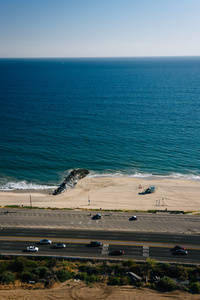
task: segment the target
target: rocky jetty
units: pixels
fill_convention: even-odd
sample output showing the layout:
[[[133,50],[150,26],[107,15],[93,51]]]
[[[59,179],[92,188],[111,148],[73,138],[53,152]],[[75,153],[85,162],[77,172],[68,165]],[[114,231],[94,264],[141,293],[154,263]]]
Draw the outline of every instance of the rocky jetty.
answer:
[[[79,180],[85,177],[89,174],[89,171],[85,169],[73,169],[67,177],[65,177],[65,178],[61,185],[56,189],[54,190],[53,195],[57,195],[61,193],[67,189],[74,188]]]

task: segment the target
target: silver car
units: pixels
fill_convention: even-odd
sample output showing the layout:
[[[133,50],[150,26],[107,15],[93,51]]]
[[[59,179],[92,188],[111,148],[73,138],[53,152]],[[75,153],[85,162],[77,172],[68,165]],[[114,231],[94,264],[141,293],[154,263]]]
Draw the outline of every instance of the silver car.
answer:
[[[32,252],[40,251],[39,250],[39,248],[34,246],[28,246],[27,249],[27,251]]]

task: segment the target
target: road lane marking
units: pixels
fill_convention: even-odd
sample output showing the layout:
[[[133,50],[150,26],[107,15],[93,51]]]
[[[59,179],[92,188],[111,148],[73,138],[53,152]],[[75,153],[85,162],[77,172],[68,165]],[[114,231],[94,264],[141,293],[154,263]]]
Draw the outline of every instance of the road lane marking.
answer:
[[[101,255],[105,255],[109,254],[109,249],[108,251],[109,247],[109,244],[103,244]]]
[[[143,246],[143,257],[149,257],[149,246]]]

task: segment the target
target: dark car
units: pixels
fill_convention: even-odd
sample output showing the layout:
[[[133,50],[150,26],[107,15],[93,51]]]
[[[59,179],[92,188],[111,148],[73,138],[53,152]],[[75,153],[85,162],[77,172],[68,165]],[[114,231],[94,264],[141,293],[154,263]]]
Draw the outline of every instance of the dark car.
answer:
[[[132,221],[137,220],[137,217],[135,216],[133,216],[128,220]]]
[[[41,239],[39,243],[41,244],[48,245],[46,244],[50,244],[53,242],[51,240],[47,239],[42,239],[42,241]]]
[[[66,244],[62,243],[59,243],[59,242],[55,244],[54,247],[55,248],[66,248]]]
[[[175,245],[177,246],[173,246],[175,247],[170,250],[171,251],[175,251],[181,249],[182,250],[186,250],[186,248],[179,245]]]
[[[91,241],[89,245],[91,247],[98,247],[102,246],[102,243],[97,241]]]
[[[115,251],[111,252],[111,255],[124,255],[124,251],[120,250],[113,250]]]
[[[188,253],[188,251],[181,249],[177,249],[177,250],[172,252],[173,255],[187,255]]]
[[[101,215],[99,214],[95,214],[97,215],[93,216],[93,219],[101,219]]]

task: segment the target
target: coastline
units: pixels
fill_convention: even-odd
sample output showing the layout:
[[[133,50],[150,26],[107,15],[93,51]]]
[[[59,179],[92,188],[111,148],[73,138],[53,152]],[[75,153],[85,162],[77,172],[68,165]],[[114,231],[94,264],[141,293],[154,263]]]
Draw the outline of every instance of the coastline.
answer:
[[[142,210],[140,211],[155,210],[194,211],[200,211],[200,185],[199,181],[186,180],[182,179],[154,179],[148,180],[139,178],[125,177],[87,177],[78,181],[78,182],[75,188],[66,191],[58,195],[52,195],[53,189],[43,190],[18,190],[0,191],[0,206],[13,205],[26,206],[30,206],[30,198],[32,207],[50,208],[91,209],[113,210],[117,209],[122,210]],[[151,185],[154,185],[156,188],[155,192],[150,194],[139,194]]]

